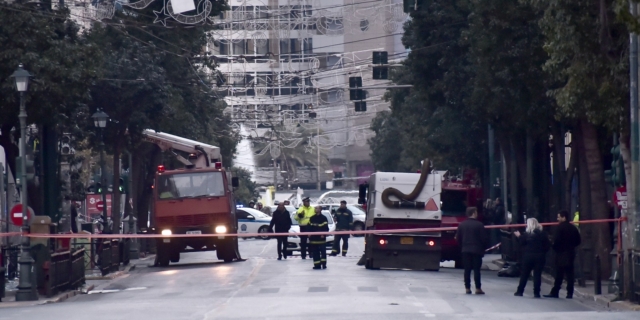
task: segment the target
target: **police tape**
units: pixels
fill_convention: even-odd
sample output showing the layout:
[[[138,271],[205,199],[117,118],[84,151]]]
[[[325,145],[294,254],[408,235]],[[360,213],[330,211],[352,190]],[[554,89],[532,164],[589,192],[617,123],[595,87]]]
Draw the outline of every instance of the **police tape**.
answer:
[[[421,233],[416,236],[429,236],[429,233],[448,231],[457,231],[457,226],[451,227],[438,227],[422,228],[400,229],[394,229],[350,231],[310,232],[278,233],[221,233],[199,234],[173,234],[169,235],[155,234],[91,234],[87,233],[65,234],[25,234],[18,232],[0,233],[0,237],[23,235],[32,238],[72,239],[115,239],[130,238],[134,239],[155,238],[192,238],[215,237],[239,237],[243,238],[256,237],[298,236],[325,235],[365,235],[370,234],[381,235],[404,234]],[[599,219],[578,221],[579,224],[591,224],[615,222],[619,223],[628,220],[624,217],[615,219]],[[488,229],[504,229],[521,228],[526,227],[526,224],[511,224],[507,225],[494,225],[484,226]],[[558,224],[558,222],[540,223],[544,226],[553,226]]]

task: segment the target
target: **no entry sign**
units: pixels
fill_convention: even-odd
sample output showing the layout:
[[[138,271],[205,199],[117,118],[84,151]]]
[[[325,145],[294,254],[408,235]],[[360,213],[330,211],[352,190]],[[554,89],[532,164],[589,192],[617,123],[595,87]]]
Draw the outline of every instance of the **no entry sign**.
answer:
[[[104,202],[102,201],[97,201],[96,204],[96,209],[100,210],[101,212],[104,208]]]
[[[11,209],[10,213],[10,217],[13,224],[17,226],[22,226],[24,217],[24,214],[22,208],[22,204],[17,204]],[[26,217],[26,219],[28,219],[33,216],[33,211],[31,207],[29,207],[28,213]]]

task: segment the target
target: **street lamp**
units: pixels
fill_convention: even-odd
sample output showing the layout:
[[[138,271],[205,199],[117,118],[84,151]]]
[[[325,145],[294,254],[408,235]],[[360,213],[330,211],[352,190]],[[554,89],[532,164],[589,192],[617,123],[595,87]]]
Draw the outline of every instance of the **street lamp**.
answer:
[[[24,99],[24,93],[28,90],[29,79],[31,75],[28,71],[24,70],[21,63],[17,70],[10,77],[14,78],[16,90],[20,93],[20,103],[19,118],[21,133],[19,152],[19,159],[21,167],[19,172],[21,193],[21,200],[23,215],[22,231],[25,235],[29,233],[29,210],[27,192],[26,155],[26,124],[27,116]],[[32,281],[31,272],[34,261],[29,253],[30,247],[30,238],[26,236],[22,236],[22,248],[19,260],[20,270],[20,275],[18,289],[16,296],[16,301],[31,301],[39,299],[32,285]]]
[[[99,109],[98,111],[92,115],[95,127],[99,129],[100,139],[100,153],[101,183],[102,186],[106,186],[105,175],[104,146],[103,130],[106,126],[109,117],[106,113]],[[107,202],[105,190],[103,189],[101,193],[103,206],[102,212],[103,220],[103,233],[108,233],[109,231],[107,217]]]

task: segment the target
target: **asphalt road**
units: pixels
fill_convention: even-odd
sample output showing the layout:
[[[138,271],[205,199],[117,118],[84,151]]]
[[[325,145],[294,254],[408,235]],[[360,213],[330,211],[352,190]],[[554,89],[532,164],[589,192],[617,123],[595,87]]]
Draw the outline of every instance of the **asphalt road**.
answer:
[[[443,268],[438,272],[390,270],[367,270],[356,264],[363,247],[362,238],[352,238],[349,257],[329,257],[327,270],[312,270],[312,261],[296,257],[281,261],[276,260],[275,240],[241,240],[241,253],[247,261],[230,263],[217,262],[215,252],[183,254],[181,262],[165,268],[157,268],[142,264],[128,275],[100,285],[90,294],[80,295],[61,303],[30,307],[0,308],[0,319],[96,319],[151,319],[155,320],[196,319],[395,319],[393,320],[430,318],[439,319],[596,319],[638,319],[638,313],[618,313],[608,312],[587,301],[556,299],[532,299],[532,282],[527,287],[525,297],[513,297],[517,279],[497,277],[495,271],[483,270],[483,288],[488,294],[481,296],[464,294],[461,269]],[[549,287],[543,284],[543,292],[548,292]]]

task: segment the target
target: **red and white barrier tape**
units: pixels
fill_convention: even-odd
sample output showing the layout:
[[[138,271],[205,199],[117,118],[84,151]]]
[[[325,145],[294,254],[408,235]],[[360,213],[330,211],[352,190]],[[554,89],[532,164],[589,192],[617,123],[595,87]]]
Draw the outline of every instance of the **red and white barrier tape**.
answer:
[[[317,232],[281,233],[245,233],[223,234],[173,234],[168,236],[157,234],[86,234],[82,233],[74,234],[25,234],[31,238],[43,238],[66,239],[78,238],[87,239],[105,239],[128,238],[191,238],[214,237],[248,237],[281,236],[299,236],[322,235],[354,235],[377,234],[400,234],[417,233],[432,232],[453,231],[457,230],[457,227],[448,227],[426,228],[375,230],[349,231]],[[615,222],[626,221],[626,217],[617,219],[600,219],[579,221],[578,224],[589,224]],[[485,226],[485,228],[490,229],[500,228],[505,229],[526,227],[526,224],[511,224],[509,225],[493,225]],[[0,233],[0,237],[23,235],[19,232],[11,232],[9,233]],[[544,226],[550,226],[557,225],[558,221],[551,223],[540,223]]]

